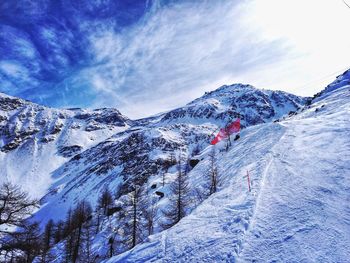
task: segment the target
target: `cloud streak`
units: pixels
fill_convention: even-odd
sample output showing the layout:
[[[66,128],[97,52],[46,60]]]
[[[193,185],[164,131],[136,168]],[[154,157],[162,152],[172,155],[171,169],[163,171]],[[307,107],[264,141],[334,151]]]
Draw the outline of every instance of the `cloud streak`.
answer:
[[[105,104],[113,105],[113,100],[117,98],[118,107],[129,116],[138,117],[163,111],[181,105],[202,94],[206,89],[213,89],[248,69],[252,70],[277,61],[286,53],[286,46],[280,41],[276,40],[272,41],[257,39],[255,32],[243,27],[240,20],[246,13],[245,4],[237,1],[203,1],[199,3],[188,2],[170,5],[157,10],[150,15],[146,21],[142,21],[127,32],[116,34],[106,26],[103,33],[91,36],[90,41],[96,65],[88,73],[104,80],[102,90],[100,81],[96,87],[103,97],[103,88],[116,95],[110,99],[106,99]],[[99,102],[107,98],[97,98]]]

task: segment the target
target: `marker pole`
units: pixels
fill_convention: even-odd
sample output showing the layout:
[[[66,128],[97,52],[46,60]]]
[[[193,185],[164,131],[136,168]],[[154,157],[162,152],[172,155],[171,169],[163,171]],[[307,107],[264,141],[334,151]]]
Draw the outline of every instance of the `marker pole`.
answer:
[[[251,191],[250,182],[250,178],[248,170],[247,171],[247,175],[248,189],[250,193]]]

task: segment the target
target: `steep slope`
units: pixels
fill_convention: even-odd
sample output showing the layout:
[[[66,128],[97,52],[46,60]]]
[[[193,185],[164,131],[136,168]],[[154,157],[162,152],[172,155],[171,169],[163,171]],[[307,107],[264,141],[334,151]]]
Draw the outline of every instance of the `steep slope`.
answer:
[[[242,118],[243,125],[247,126],[270,121],[299,108],[305,103],[306,99],[282,92],[262,91],[248,85],[237,84],[220,88],[194,101],[182,108],[151,118],[136,121],[133,127],[125,131],[121,132],[80,154],[76,155],[69,161],[53,172],[54,183],[41,203],[46,204],[36,215],[44,223],[50,218],[62,219],[70,207],[80,200],[87,199],[94,205],[100,192],[107,186],[121,196],[130,192],[130,184],[131,178],[138,177],[142,184],[149,183],[150,178],[159,178],[162,174],[167,172],[168,161],[171,154],[191,155],[195,151],[199,151],[205,148],[210,142],[210,136],[220,127],[224,126],[238,116]],[[182,112],[180,116],[177,112]]]
[[[45,107],[0,93],[0,167],[1,175],[0,182],[7,180],[20,185],[33,196],[40,197],[46,192],[52,181],[50,173],[66,162],[69,158],[109,137],[116,132],[127,129],[132,122],[115,109],[100,109],[92,111],[79,109],[65,110],[53,109]]]
[[[331,89],[327,88],[312,104],[291,117],[285,118],[280,122],[259,125],[245,129],[241,134],[241,140],[235,142],[228,153],[222,153],[218,156],[220,173],[224,176],[224,181],[219,192],[213,195],[196,208],[190,215],[184,218],[175,227],[150,237],[146,243],[139,245],[132,250],[106,261],[111,262],[348,262],[350,247],[350,159],[350,88],[348,75],[346,73],[328,87],[337,86]],[[193,186],[200,187],[208,162],[207,158],[195,167],[189,175]],[[246,174],[249,170],[252,182],[252,191],[248,192]],[[342,84],[338,86],[340,78]]]
[[[255,209],[255,213],[245,240],[240,258],[246,261],[263,259],[280,261],[345,262],[349,261],[350,215],[350,121],[350,84],[335,91],[326,91],[328,94],[326,99],[320,100],[308,111],[291,121],[286,121],[287,132],[275,149],[275,155],[270,165],[266,179]]]
[[[169,187],[176,174],[176,169],[171,157],[181,154],[183,158],[203,152],[198,158],[201,164],[198,169],[206,169],[206,149],[215,131],[239,117],[241,118],[243,127],[272,122],[284,115],[299,110],[308,100],[284,92],[259,90],[249,85],[236,84],[222,87],[215,91],[211,92],[181,108],[142,120],[130,121],[116,110],[110,109],[102,109],[91,111],[77,109],[63,110],[51,109],[1,94],[1,136],[0,167],[5,174],[2,180],[8,180],[20,184],[34,196],[41,197],[46,193],[41,200],[41,206],[32,219],[39,221],[42,226],[50,219],[57,221],[65,218],[68,210],[82,200],[89,201],[94,207],[100,193],[106,186],[118,196],[116,203],[123,203],[132,189],[131,182],[136,178],[143,187],[152,189],[151,193],[156,197],[160,209],[166,208],[169,200]],[[102,225],[100,231],[94,238],[93,246],[97,254],[106,255],[102,243],[107,242],[113,233],[110,228],[111,221],[106,225]],[[166,196],[160,200],[156,195],[158,190]],[[119,222],[114,215],[111,219],[117,227]],[[167,182],[164,186],[160,183],[164,174]],[[124,246],[119,249],[118,253],[125,251],[128,247]],[[158,233],[161,229],[160,223],[155,228]],[[62,244],[56,246],[59,252]]]

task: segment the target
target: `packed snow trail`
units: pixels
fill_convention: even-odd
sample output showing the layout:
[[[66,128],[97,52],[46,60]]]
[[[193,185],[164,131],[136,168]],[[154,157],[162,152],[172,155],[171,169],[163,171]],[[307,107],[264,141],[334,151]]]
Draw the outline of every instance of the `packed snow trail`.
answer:
[[[280,123],[265,124],[249,128],[242,132],[242,138],[234,143],[230,151],[219,156],[219,171],[224,177],[224,184],[221,190],[206,200],[191,213],[171,229],[150,237],[148,241],[123,254],[110,259],[108,263],[115,262],[350,262],[350,119],[350,98],[349,85],[332,92],[309,108],[295,116]],[[193,187],[202,180],[208,163],[201,161],[190,174]],[[252,182],[252,192],[248,192],[245,174],[250,171]]]
[[[262,190],[251,225],[250,230],[245,239],[243,250],[239,257],[244,262],[350,262],[350,147],[350,116],[349,93],[348,88],[342,90],[327,99],[326,104],[320,103],[319,110],[313,117],[285,122],[287,132],[275,149],[274,159],[269,170],[266,182]]]

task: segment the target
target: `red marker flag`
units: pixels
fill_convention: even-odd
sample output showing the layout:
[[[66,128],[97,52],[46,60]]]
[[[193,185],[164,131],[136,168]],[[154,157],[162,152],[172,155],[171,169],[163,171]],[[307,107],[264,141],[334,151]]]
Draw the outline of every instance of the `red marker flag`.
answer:
[[[223,139],[227,138],[232,134],[240,131],[240,119],[237,119],[237,120],[233,122],[225,128],[220,129],[219,133],[217,135],[211,142],[212,145],[214,145],[221,141]]]

